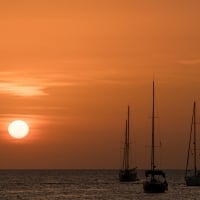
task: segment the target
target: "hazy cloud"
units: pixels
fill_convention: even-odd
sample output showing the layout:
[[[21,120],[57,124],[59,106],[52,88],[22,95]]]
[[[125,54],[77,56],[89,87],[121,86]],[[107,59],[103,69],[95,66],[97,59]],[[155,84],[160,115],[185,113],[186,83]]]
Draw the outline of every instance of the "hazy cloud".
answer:
[[[32,96],[41,96],[48,95],[46,89],[50,87],[67,86],[69,86],[75,84],[70,81],[71,80],[67,81],[65,79],[67,78],[61,72],[60,76],[58,73],[47,73],[44,74],[40,72],[28,73],[21,74],[18,72],[1,72],[0,75],[0,93],[9,94],[19,96],[29,97]]]
[[[44,88],[43,87],[35,86],[29,86],[19,85],[15,83],[0,83],[0,92],[2,93],[6,93],[15,95],[20,96],[39,96],[46,95],[48,94],[43,91]]]
[[[178,61],[179,64],[190,65],[200,64],[200,59],[192,59],[190,60],[182,60]]]

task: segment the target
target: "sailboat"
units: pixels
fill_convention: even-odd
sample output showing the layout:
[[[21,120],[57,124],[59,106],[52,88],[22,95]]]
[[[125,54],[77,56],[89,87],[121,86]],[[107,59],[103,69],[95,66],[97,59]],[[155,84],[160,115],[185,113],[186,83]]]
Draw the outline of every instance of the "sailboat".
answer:
[[[193,109],[192,120],[190,134],[189,144],[188,151],[186,166],[185,177],[186,185],[189,186],[200,186],[200,172],[197,171],[197,158],[196,137],[196,102],[194,102]],[[191,148],[192,136],[193,138],[193,148],[195,149],[192,149],[193,151],[194,160],[193,161],[193,165],[194,169],[192,170],[192,174],[189,174],[188,166],[189,164],[189,160],[191,149]]]
[[[155,150],[154,140],[155,136],[154,129],[154,120],[155,116],[154,111],[154,80],[153,83],[153,100],[152,117],[152,136],[151,153],[151,167],[150,169],[145,171],[145,175],[146,179],[143,184],[143,186],[144,192],[149,193],[162,193],[168,190],[168,184],[166,180],[166,176],[164,172],[161,170],[157,170],[155,164],[155,154],[154,150]]]
[[[130,157],[130,141],[129,124],[129,118],[130,108],[128,105],[128,119],[126,121],[125,137],[123,153],[123,164],[122,168],[119,172],[119,180],[122,182],[128,182],[140,180],[137,177],[137,172],[136,167],[131,169],[129,165]]]

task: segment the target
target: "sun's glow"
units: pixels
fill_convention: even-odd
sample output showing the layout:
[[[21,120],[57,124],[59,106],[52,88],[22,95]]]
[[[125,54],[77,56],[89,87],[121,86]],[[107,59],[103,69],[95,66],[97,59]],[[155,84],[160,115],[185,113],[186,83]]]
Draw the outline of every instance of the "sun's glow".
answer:
[[[27,123],[25,121],[21,120],[16,120],[14,121],[13,121],[9,124],[8,129],[9,134],[13,137],[17,139],[19,139],[23,138],[27,135],[29,131],[29,127]]]

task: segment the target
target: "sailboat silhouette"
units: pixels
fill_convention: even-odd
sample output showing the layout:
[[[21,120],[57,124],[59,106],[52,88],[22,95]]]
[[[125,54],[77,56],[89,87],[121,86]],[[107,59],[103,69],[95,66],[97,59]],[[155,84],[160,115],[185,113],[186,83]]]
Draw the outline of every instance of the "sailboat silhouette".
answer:
[[[152,115],[152,135],[151,140],[152,138],[151,151],[151,169],[145,171],[146,180],[144,181],[143,186],[144,192],[149,193],[160,193],[165,192],[168,188],[168,182],[167,184],[165,173],[161,170],[157,170],[155,164],[155,146],[154,142],[155,136],[155,128],[154,121],[155,117],[154,104],[154,95],[155,91],[154,86],[154,80],[153,82],[153,96]]]
[[[137,181],[138,180],[137,176],[137,172],[136,167],[134,168],[130,168],[129,164],[130,158],[130,134],[129,130],[130,118],[130,108],[128,105],[128,119],[126,121],[125,138],[124,142],[123,157],[123,164],[122,168],[119,172],[119,180],[123,182]]]
[[[197,156],[196,139],[196,103],[194,100],[193,110],[192,119],[190,135],[188,151],[187,157],[186,168],[185,177],[186,185],[189,186],[200,186],[200,174],[197,170]],[[193,161],[193,168],[192,173],[190,176],[189,173],[188,167],[190,156],[191,151],[192,135],[193,137],[193,148],[194,146],[193,153],[194,158]]]

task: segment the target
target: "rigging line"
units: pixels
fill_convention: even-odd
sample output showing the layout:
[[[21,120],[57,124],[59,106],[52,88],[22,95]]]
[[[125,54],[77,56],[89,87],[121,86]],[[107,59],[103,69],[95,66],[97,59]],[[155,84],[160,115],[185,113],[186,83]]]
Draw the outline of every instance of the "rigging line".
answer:
[[[192,115],[192,120],[190,130],[189,144],[188,147],[187,160],[186,165],[185,176],[187,176],[188,167],[189,161],[189,157],[190,151],[191,141],[193,129],[194,116],[194,112]]]
[[[133,139],[131,138],[135,138],[133,136],[133,123],[131,119],[132,119],[132,116],[130,111],[129,113],[129,121],[130,119],[129,128],[129,147],[130,151],[129,152],[130,164],[131,166],[136,165],[135,162],[136,164],[135,148],[136,150],[135,146],[135,142],[131,140]]]
[[[197,169],[196,164],[196,102],[194,102],[194,125],[193,123],[194,129],[194,144],[193,142],[194,146],[194,175],[196,176]]]
[[[128,157],[127,144],[127,129],[128,123],[127,125],[127,121],[126,119],[126,124],[125,135],[124,150],[123,164],[123,168],[125,169],[128,168],[127,157]]]
[[[159,139],[159,145],[162,146],[161,137],[161,132],[160,129],[161,131],[160,121],[160,117],[158,116],[160,116],[159,112],[159,108],[157,99],[157,95],[155,92],[155,117],[157,120],[157,131]]]
[[[155,161],[157,162],[160,167],[163,167],[161,166],[162,164],[162,153],[163,155],[162,148],[161,132],[160,120],[159,113],[159,108],[157,98],[157,92],[154,94],[155,98],[154,96],[155,106],[155,116],[154,116],[156,120],[155,121],[155,130],[157,137],[158,135],[157,139],[157,143],[158,143],[157,147],[161,148],[160,149],[156,154],[158,159],[157,160],[155,156]]]
[[[120,159],[120,169],[123,168],[122,157],[123,157],[122,154],[124,148],[123,143],[121,140],[120,145],[119,157]]]
[[[132,146],[131,144],[131,160],[132,166],[137,166],[137,159],[136,146],[136,142],[134,142]]]
[[[145,162],[147,163],[145,163],[147,167],[149,164],[150,162],[150,168],[151,168],[151,164],[150,160],[151,162],[151,157],[149,155],[149,149],[145,144]],[[148,167],[148,168],[149,168],[149,167]]]
[[[157,124],[156,122],[157,126],[157,130],[156,132],[158,136],[158,146],[160,149],[158,154],[159,156],[159,164],[161,168],[162,166],[162,157],[163,153],[162,144],[162,135],[161,130],[160,119],[159,115],[160,116],[159,112],[159,108],[157,98],[157,92],[155,95],[155,112],[157,116],[158,117],[154,117],[158,120],[156,120]]]
[[[119,155],[120,159],[120,168],[123,169],[124,167],[124,159],[123,161],[125,148],[124,145],[125,141],[126,140],[122,139],[120,143],[120,152],[119,150],[120,157]],[[123,138],[124,138],[124,132],[123,134]]]

